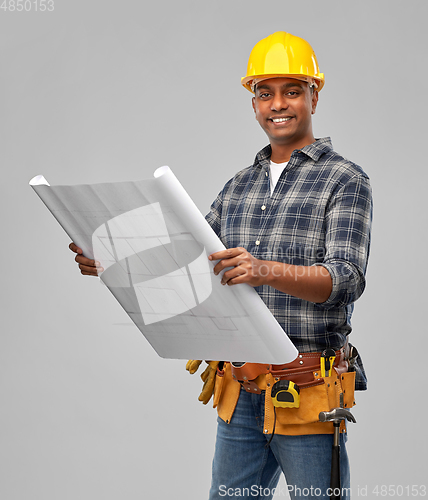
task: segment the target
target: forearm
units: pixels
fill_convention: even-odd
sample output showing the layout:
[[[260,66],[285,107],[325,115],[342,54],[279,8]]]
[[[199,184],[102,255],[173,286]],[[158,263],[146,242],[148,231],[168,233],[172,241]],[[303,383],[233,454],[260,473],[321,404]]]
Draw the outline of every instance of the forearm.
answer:
[[[278,290],[301,299],[317,303],[325,302],[329,298],[333,288],[333,282],[328,270],[321,266],[298,266],[272,261],[259,260],[242,247],[238,247],[217,252],[209,256],[209,260],[219,260],[214,269],[214,274],[218,275],[223,271],[221,283],[228,286],[245,283],[255,287],[265,285],[269,285]]]
[[[265,284],[269,285],[278,290],[292,296],[315,303],[321,303],[326,301],[329,297],[332,291],[332,279],[328,270],[321,266],[298,266],[272,261],[261,261],[261,267],[266,268],[260,273],[265,275]]]

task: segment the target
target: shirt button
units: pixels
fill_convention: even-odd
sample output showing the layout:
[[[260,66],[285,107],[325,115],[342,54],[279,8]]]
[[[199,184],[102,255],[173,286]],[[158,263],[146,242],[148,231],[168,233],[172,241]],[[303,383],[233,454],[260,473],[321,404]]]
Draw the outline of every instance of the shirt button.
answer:
[[[257,246],[260,245],[260,241],[258,239],[255,243]]]
[[[263,204],[261,207],[261,211],[262,209],[264,211],[266,208],[265,204],[264,206]]]

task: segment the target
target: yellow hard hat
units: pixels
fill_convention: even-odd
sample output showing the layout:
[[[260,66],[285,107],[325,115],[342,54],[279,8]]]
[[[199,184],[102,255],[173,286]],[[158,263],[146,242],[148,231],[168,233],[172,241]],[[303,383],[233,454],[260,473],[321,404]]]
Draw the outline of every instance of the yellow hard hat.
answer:
[[[263,39],[255,45],[250,55],[248,63],[246,76],[241,79],[242,85],[246,87],[249,91],[253,92],[253,85],[257,80],[278,77],[288,77],[306,81],[315,84],[317,90],[320,91],[324,84],[324,74],[319,72],[319,68],[315,54],[310,44],[303,39],[286,32],[278,31]]]

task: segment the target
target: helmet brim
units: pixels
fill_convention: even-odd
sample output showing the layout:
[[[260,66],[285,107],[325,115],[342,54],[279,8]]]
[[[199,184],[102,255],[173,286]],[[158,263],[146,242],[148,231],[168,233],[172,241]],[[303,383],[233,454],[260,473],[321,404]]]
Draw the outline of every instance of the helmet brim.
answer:
[[[294,79],[307,82],[311,82],[315,81],[316,85],[317,85],[316,90],[319,91],[323,88],[324,84],[324,74],[320,73],[319,75],[315,76],[306,75],[298,74],[267,74],[246,76],[241,78],[241,84],[249,91],[254,94],[251,83],[255,80],[260,79],[281,78],[287,78]]]

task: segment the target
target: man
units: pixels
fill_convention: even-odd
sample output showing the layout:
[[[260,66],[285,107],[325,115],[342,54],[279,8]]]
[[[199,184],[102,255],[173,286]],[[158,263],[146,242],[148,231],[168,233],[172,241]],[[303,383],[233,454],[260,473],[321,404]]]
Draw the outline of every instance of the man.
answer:
[[[352,355],[348,339],[353,303],[363,293],[370,240],[371,212],[371,192],[368,178],[361,168],[334,152],[329,138],[315,140],[312,128],[312,119],[324,81],[312,49],[306,41],[284,32],[277,32],[262,40],[253,48],[242,84],[255,95],[252,100],[255,117],[269,138],[269,145],[257,154],[254,164],[236,174],[217,196],[206,219],[228,249],[209,256],[215,263],[214,272],[222,275],[221,283],[231,287],[245,282],[254,287],[299,350],[299,359],[287,365],[272,366],[211,361],[202,376],[205,383],[200,398],[206,405],[214,391],[214,404],[218,409],[218,429],[210,498],[272,498],[281,470],[285,473],[291,498],[329,498],[331,454],[333,425],[318,421],[318,413],[340,406],[353,407],[354,382],[358,390],[366,389],[366,378],[361,360]],[[346,451],[346,429],[341,426],[341,479],[344,499],[350,484],[349,467]],[[71,244],[82,274],[97,275],[96,263],[84,257],[75,245]],[[285,380],[291,401],[280,406],[274,396],[275,383]],[[190,360],[186,368],[194,374],[201,362]]]

